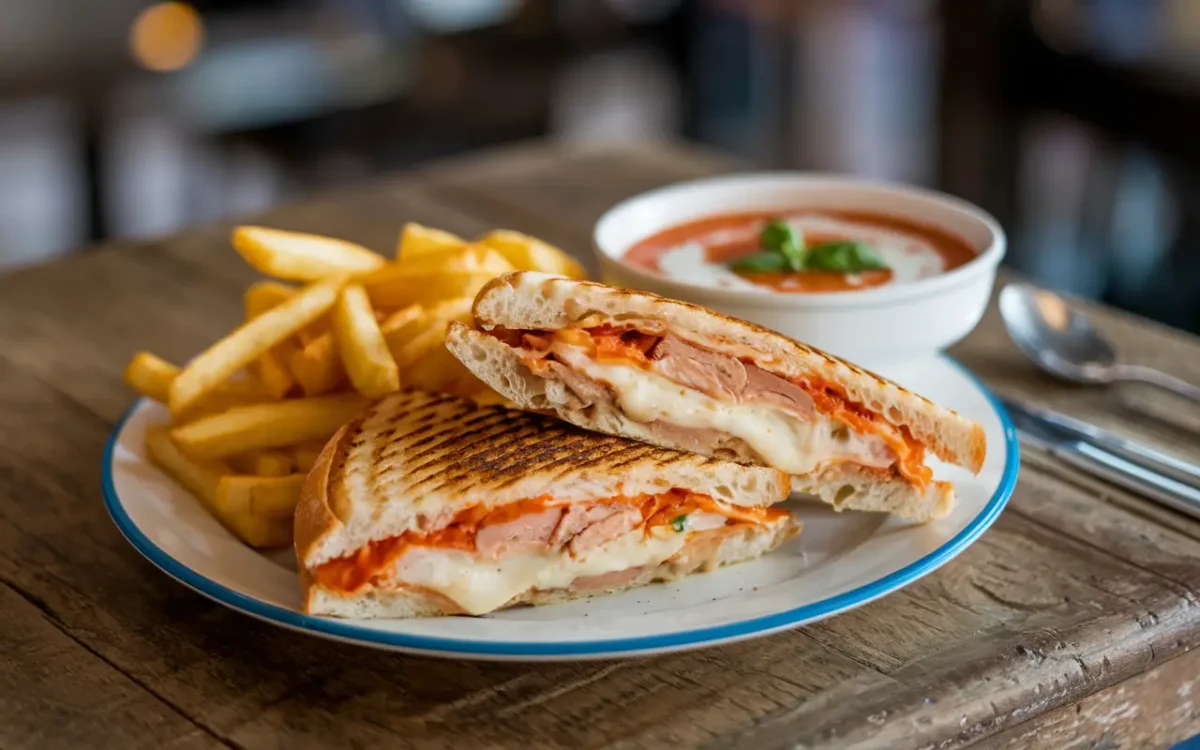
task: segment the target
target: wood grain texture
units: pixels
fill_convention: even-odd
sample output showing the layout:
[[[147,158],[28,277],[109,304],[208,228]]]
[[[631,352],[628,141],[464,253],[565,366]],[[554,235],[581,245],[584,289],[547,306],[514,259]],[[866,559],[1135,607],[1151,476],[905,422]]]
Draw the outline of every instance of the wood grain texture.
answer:
[[[1076,703],[1044,714],[1036,719],[1009,729],[978,743],[979,750],[1117,750],[1121,748],[1168,748],[1184,739],[1200,735],[1200,651],[1194,651],[1091,695]]]
[[[146,348],[181,362],[238,320],[242,288],[254,276],[229,248],[227,222],[156,240],[121,243],[0,277],[0,648],[0,747],[77,746],[382,747],[664,747],[954,748],[1035,746],[1040,737],[1063,740],[1054,747],[1139,747],[1195,729],[1196,710],[1184,698],[1200,638],[1200,524],[1031,456],[1010,507],[978,544],[934,574],[881,601],[799,631],[699,652],[620,662],[536,665],[445,662],[382,654],[285,632],[224,610],[170,581],[135,554],[108,520],[99,497],[100,457],[108,430],[133,398],[119,380],[130,353]],[[607,206],[632,192],[737,166],[696,149],[663,145],[597,150],[529,143],[500,151],[470,155],[371,185],[250,217],[255,223],[335,234],[390,253],[402,222],[415,220],[471,236],[501,226],[527,231],[588,257],[591,223]],[[1086,391],[1042,379],[1008,344],[994,312],[954,353],[999,391],[1026,396],[1200,460],[1193,415],[1167,397],[1138,389]],[[1093,308],[1098,322],[1129,356],[1200,382],[1200,344],[1192,337],[1105,309]]]

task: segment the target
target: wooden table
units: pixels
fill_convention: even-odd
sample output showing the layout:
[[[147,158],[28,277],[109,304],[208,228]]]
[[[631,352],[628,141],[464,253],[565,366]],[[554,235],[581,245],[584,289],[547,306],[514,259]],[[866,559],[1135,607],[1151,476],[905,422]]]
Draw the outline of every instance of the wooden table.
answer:
[[[226,610],[170,581],[127,545],[107,517],[100,496],[100,455],[110,428],[133,398],[120,379],[132,351],[147,348],[178,361],[200,350],[240,319],[240,292],[254,276],[228,247],[226,223],[152,241],[120,243],[0,277],[0,748],[526,747],[1157,748],[1200,731],[1200,524],[1028,454],[1010,507],[977,544],[935,574],[875,603],[804,629],[703,651],[638,660],[558,665],[482,664],[403,657],[292,634]],[[389,252],[402,222],[410,219],[470,235],[498,226],[518,228],[586,254],[592,220],[616,199],[656,185],[731,169],[729,161],[679,145],[583,151],[534,143],[458,159],[353,191],[271,211],[256,222],[339,235]],[[1138,389],[1082,390],[1039,377],[1008,342],[994,313],[954,353],[998,391],[1038,400],[1200,460],[1200,414],[1162,395]],[[1200,340],[1114,311],[1092,308],[1098,321],[1130,358],[1200,382]]]

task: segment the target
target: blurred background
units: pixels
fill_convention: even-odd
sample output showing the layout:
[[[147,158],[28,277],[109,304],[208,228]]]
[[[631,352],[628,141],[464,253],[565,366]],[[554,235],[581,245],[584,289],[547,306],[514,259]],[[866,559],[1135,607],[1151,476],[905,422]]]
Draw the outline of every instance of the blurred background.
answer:
[[[195,0],[189,3],[136,0],[0,0],[0,269],[38,261],[105,238],[150,235],[231,213],[241,213],[466,150],[539,136],[582,140],[678,137],[692,139],[766,167],[829,170],[918,183],[961,195],[993,212],[1010,233],[1009,264],[1046,284],[1200,332],[1200,0],[388,0]]]

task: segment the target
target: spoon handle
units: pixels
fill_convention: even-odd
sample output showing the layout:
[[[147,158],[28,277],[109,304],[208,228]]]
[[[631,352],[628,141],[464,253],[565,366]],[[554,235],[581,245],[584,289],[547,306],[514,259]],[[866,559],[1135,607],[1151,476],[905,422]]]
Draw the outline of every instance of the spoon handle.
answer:
[[[1113,372],[1114,379],[1141,382],[1157,386],[1189,399],[1200,404],[1200,388],[1183,380],[1154,369],[1137,365],[1118,365]]]

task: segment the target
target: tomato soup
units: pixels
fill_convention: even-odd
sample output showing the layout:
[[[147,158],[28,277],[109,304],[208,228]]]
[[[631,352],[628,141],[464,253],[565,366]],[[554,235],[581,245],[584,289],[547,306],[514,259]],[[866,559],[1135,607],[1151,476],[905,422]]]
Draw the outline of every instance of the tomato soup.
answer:
[[[637,243],[624,254],[625,262],[679,281],[723,288],[789,293],[815,293],[848,291],[918,280],[962,266],[977,256],[975,250],[962,239],[937,228],[895,216],[873,212],[824,209],[806,209],[793,211],[741,213],[704,218],[666,229]],[[823,271],[735,272],[728,267],[729,262],[758,253],[761,230],[769,221],[783,219],[801,235],[807,248],[832,241],[857,241],[869,244],[883,259],[888,269],[846,273]]]

